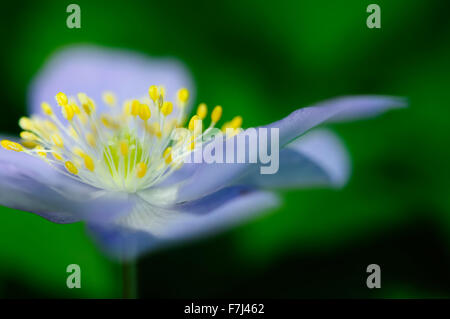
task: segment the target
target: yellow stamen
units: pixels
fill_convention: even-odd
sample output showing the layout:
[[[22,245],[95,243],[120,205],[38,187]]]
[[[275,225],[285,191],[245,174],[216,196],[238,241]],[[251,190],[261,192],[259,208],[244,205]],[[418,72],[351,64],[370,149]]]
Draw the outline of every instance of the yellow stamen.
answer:
[[[227,122],[223,124],[221,128],[222,131],[225,132],[226,132],[226,130],[227,128],[231,128],[230,124],[231,126],[231,123],[229,122]]]
[[[95,167],[94,161],[93,160],[89,155],[85,154],[84,153],[83,159],[84,157],[84,164],[86,168],[90,171],[94,171]]]
[[[74,128],[72,127],[71,126],[69,130],[69,134],[74,140],[78,140],[79,138],[78,134]]]
[[[119,145],[121,155],[125,157],[128,155],[129,149],[128,142],[126,141],[121,141]]]
[[[155,102],[159,99],[158,87],[155,85],[153,85],[149,87],[149,95],[151,99]]]
[[[145,104],[140,104],[139,109],[139,117],[144,121],[145,121],[149,120],[151,116],[151,112],[149,106]]]
[[[116,98],[113,92],[107,91],[108,92],[104,92],[102,97],[104,102],[108,105],[111,106],[115,106],[116,104]]]
[[[42,150],[44,150],[42,146],[38,145],[35,147],[35,151],[36,150],[38,155],[43,158],[46,158],[47,156],[46,152],[42,152]]]
[[[20,133],[20,137],[25,140],[30,141],[34,141],[38,140],[38,137],[34,134],[30,132],[24,131]]]
[[[160,126],[161,125],[157,122],[154,122],[146,126],[146,128],[149,133],[154,135],[158,137],[158,138],[162,137],[162,132]]]
[[[0,143],[2,147],[6,149],[7,150],[9,150],[17,152],[21,152],[24,150],[22,145],[19,144],[8,140],[2,140]]]
[[[62,139],[59,135],[55,133],[55,134],[52,135],[52,140],[54,144],[58,147],[63,148],[64,146],[63,140]]]
[[[77,175],[78,174],[78,170],[76,166],[70,161],[66,161],[65,163],[65,167],[67,170],[69,172],[74,175]]]
[[[131,114],[131,101],[126,101],[125,103],[124,101],[123,108],[123,114],[126,115],[126,116]]]
[[[32,149],[36,147],[38,145],[37,142],[33,141],[25,140],[21,142],[24,147],[28,149]]]
[[[95,111],[96,107],[94,101],[88,97],[85,93],[78,93],[77,96],[81,104],[83,109],[87,115],[90,115]]]
[[[139,114],[140,110],[140,102],[137,100],[133,100],[131,103],[131,115],[133,116],[137,116]]]
[[[62,106],[62,114],[65,119],[69,121],[71,121],[73,118],[74,114],[74,110],[72,106],[68,104],[66,104]]]
[[[205,103],[201,103],[201,105],[200,103],[197,109],[197,114],[202,120],[206,117],[207,113],[207,105]]]
[[[87,103],[83,103],[82,106],[87,115],[91,115],[95,110],[96,109],[95,104],[90,98],[87,98]]]
[[[87,133],[85,137],[86,138],[86,142],[92,147],[95,147],[96,143],[96,140],[93,134],[91,133]]]
[[[185,88],[181,88],[183,89],[178,90],[177,96],[178,94],[178,99],[183,103],[187,102],[187,101],[189,98],[189,91]]]
[[[231,127],[236,129],[241,127],[243,120],[241,116],[237,116],[233,118],[230,124]]]
[[[72,102],[71,104],[70,102],[70,105],[72,108],[75,115],[80,115],[81,112],[79,107],[76,103]]]
[[[78,156],[82,158],[86,155],[85,154],[82,150],[82,149],[78,147],[74,147],[72,150],[72,154],[73,153]]]
[[[137,164],[136,169],[136,174],[138,178],[143,178],[145,175],[147,171],[147,165],[143,162],[141,162]]]
[[[220,106],[216,106],[213,110],[211,114],[211,119],[213,123],[217,123],[220,119],[222,115],[222,107]]]
[[[48,103],[44,102],[42,104],[41,102],[41,107],[43,111],[46,115],[51,116],[53,115],[53,111],[51,107]]]
[[[57,153],[53,151],[52,154],[55,159],[59,161],[63,161],[63,157]]]
[[[111,129],[117,128],[118,126],[110,116],[106,114],[102,114],[100,118],[101,121],[104,126]]]
[[[164,99],[166,95],[165,87],[163,86],[159,86],[159,92],[160,98]]]
[[[27,130],[33,130],[34,127],[33,122],[32,120],[26,117],[21,117],[19,121],[19,125],[22,129]]]
[[[50,131],[58,131],[58,127],[51,121],[50,120],[46,120],[44,123],[45,127]]]
[[[168,147],[168,149],[167,147],[163,154],[163,158],[165,159],[166,164],[168,164],[172,161],[172,157],[171,150],[172,152],[172,147]]]
[[[171,114],[173,110],[173,103],[171,102],[164,102],[162,108],[161,106],[161,111],[164,116],[167,116]]]
[[[189,130],[194,131],[196,124],[197,121],[201,121],[201,118],[197,115],[193,115],[191,119],[188,126]]]
[[[68,103],[68,99],[66,95],[67,94],[65,94],[61,92],[59,92],[55,97],[56,100],[58,105],[60,106],[64,106]]]
[[[77,96],[79,100],[82,105],[84,104],[88,104],[88,98],[86,94],[81,92],[82,93],[78,93]]]

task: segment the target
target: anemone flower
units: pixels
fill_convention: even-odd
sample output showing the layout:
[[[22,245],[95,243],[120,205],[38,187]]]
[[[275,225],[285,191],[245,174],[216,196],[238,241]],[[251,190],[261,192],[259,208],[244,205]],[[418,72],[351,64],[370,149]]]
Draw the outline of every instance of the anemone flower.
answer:
[[[382,96],[355,96],[332,99],[313,106],[298,109],[283,119],[261,128],[275,129],[279,145],[279,167],[273,174],[261,174],[257,163],[207,163],[203,161],[187,163],[186,158],[197,152],[203,145],[219,145],[238,138],[248,130],[241,130],[242,118],[237,116],[222,125],[223,140],[212,139],[210,134],[221,120],[222,108],[216,105],[208,117],[208,108],[202,103],[191,120],[187,121],[193,90],[191,78],[181,64],[171,60],[153,60],[135,53],[91,47],[72,47],[59,52],[50,59],[32,83],[29,98],[30,117],[22,117],[18,123],[24,131],[20,134],[21,140],[6,137],[1,141],[0,160],[0,205],[35,213],[55,223],[72,223],[82,221],[86,223],[88,231],[108,255],[123,260],[133,260],[141,254],[165,245],[218,231],[279,205],[279,199],[272,190],[285,187],[327,186],[339,187],[345,184],[349,176],[350,167],[347,153],[337,137],[325,129],[312,129],[321,124],[374,116],[391,108],[401,107],[405,104],[401,98]],[[183,134],[173,134],[185,123],[189,123]],[[243,144],[245,154],[251,153],[253,145]],[[206,129],[197,129],[195,123],[209,123]]]

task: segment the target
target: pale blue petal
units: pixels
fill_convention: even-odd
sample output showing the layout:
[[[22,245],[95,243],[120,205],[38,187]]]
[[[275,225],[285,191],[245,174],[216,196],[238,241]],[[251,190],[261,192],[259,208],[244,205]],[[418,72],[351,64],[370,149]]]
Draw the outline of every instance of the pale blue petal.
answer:
[[[42,160],[23,153],[18,153],[0,148],[0,205],[35,213],[53,222],[60,223],[69,223],[84,220],[101,220],[105,222],[131,210],[127,197],[123,194],[112,194],[86,185],[59,173],[48,164]]]
[[[199,200],[183,204],[170,208],[162,208],[153,206],[146,202],[138,202],[135,210],[118,224],[89,224],[88,228],[93,237],[104,249],[109,255],[116,259],[123,260],[133,259],[147,252],[173,244],[177,242],[217,233],[244,221],[264,211],[275,208],[279,203],[278,197],[274,193],[263,191],[258,191],[245,187],[232,187],[208,196]]]
[[[280,145],[281,148],[285,146],[312,128],[320,124],[362,118],[376,115],[392,108],[397,108],[405,106],[404,100],[400,98],[381,96],[356,96],[352,97],[344,97],[331,100],[313,106],[300,109],[295,111],[285,118],[264,127],[269,129],[274,128],[279,129]],[[186,201],[198,198],[223,188],[234,184],[251,172],[254,168],[255,164],[241,164],[235,163],[231,164],[213,163],[215,164],[200,163],[198,164],[186,164],[186,169],[195,171],[190,178],[181,185],[179,192],[179,201]],[[255,146],[247,144],[245,150],[240,150],[248,154],[250,147]],[[221,142],[215,144],[222,147]]]
[[[119,101],[132,98],[140,98],[148,95],[148,89],[150,85],[165,85],[168,99],[174,101],[177,90],[183,87],[188,88],[193,96],[193,82],[190,75],[184,66],[176,60],[167,58],[161,59],[151,58],[145,55],[130,51],[119,49],[110,49],[93,46],[73,46],[62,50],[52,55],[33,81],[29,91],[29,105],[31,113],[41,113],[40,104],[44,101],[55,104],[55,95],[59,92],[63,92],[70,96],[75,96],[80,92],[84,92],[95,100],[100,111],[102,107],[102,93],[106,91],[112,91],[116,94]]]
[[[312,106],[307,107],[296,110],[288,116],[281,120],[265,126],[271,128],[280,128],[280,145],[285,145],[312,128],[318,125],[325,123],[340,122],[347,121],[375,116],[391,109],[406,107],[406,102],[404,98],[385,96],[353,96],[337,98],[325,101]]]
[[[237,182],[239,183],[266,188],[298,188],[308,186],[324,186],[341,187],[347,183],[350,173],[350,158],[344,146],[337,136],[330,131],[323,129],[317,129],[307,133],[289,144],[280,152],[280,160],[279,171],[275,174],[261,174],[258,167],[253,167],[252,172]]]

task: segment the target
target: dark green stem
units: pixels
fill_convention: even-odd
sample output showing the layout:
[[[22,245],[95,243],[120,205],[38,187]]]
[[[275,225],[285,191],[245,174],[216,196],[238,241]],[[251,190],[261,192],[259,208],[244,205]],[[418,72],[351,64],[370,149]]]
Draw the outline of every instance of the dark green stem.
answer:
[[[136,262],[131,261],[133,262],[124,262],[122,265],[122,298],[127,299],[137,299],[137,267]]]

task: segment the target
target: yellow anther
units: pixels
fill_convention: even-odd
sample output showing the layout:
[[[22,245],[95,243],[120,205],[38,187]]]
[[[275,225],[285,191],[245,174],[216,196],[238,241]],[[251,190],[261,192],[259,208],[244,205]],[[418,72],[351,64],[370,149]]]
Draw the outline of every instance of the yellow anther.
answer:
[[[24,140],[30,141],[34,141],[38,140],[38,137],[34,134],[30,132],[24,131],[20,133],[20,137]]]
[[[140,102],[137,100],[133,100],[131,103],[131,115],[133,116],[137,116],[139,114],[140,110]]]
[[[87,95],[84,93],[78,93],[77,96],[79,100],[82,105],[84,104],[88,104],[89,100]]]
[[[118,124],[114,122],[114,121],[110,116],[106,114],[102,114],[100,119],[101,119],[102,124],[106,127],[111,129],[119,127],[118,126]]]
[[[174,103],[166,101],[168,102],[164,102],[161,108],[161,111],[164,116],[167,116],[171,114],[173,110],[173,104]]]
[[[96,108],[95,104],[92,99],[91,99],[84,93],[78,93],[77,96],[80,102],[83,109],[87,115],[89,115],[93,112],[94,112]]]
[[[48,103],[44,102],[40,104],[42,105],[41,106],[42,110],[46,115],[51,116],[53,115],[53,111],[51,107]]]
[[[151,112],[149,106],[146,104],[140,104],[139,109],[139,116],[143,121],[147,121],[151,116]]]
[[[159,99],[159,95],[158,88],[156,85],[153,85],[149,87],[149,95],[151,99],[155,102]]]
[[[191,119],[188,126],[189,130],[194,131],[194,130],[196,127],[196,123],[197,121],[201,121],[201,118],[197,115],[193,115]]]
[[[207,113],[207,105],[205,103],[201,103],[201,105],[200,103],[197,109],[197,114],[202,120],[206,117]]]
[[[89,155],[85,154],[84,154],[83,158],[84,160],[84,164],[86,168],[90,171],[94,171],[95,167],[95,165],[93,160]]]
[[[102,97],[104,102],[108,105],[111,106],[115,106],[116,104],[116,98],[113,92],[107,91],[108,92],[104,92]]]
[[[163,158],[165,159],[165,163],[168,164],[172,161],[172,147],[168,147],[163,153]]]
[[[131,101],[125,101],[123,105],[123,114],[126,115],[126,116],[131,114]]]
[[[38,152],[36,152],[40,157],[45,158],[47,157],[47,153],[42,151],[45,149],[40,145],[37,145],[35,148],[35,150]]]
[[[213,123],[217,123],[220,119],[222,115],[222,107],[220,106],[216,106],[213,110],[211,114],[211,119]]]
[[[227,122],[223,124],[221,128],[222,131],[225,132],[226,132],[226,130],[227,128],[231,128],[230,124],[231,126],[231,123],[229,122]]]
[[[95,147],[96,145],[96,140],[93,134],[92,133],[88,133],[85,135],[86,141],[91,147]]]
[[[126,157],[128,154],[129,150],[129,146],[127,141],[121,141],[119,145],[120,153],[122,156]]]
[[[33,130],[34,127],[33,122],[32,120],[26,117],[21,117],[19,121],[19,125],[22,129],[27,130]]]
[[[235,129],[240,128],[242,125],[243,120],[241,116],[237,116],[235,117],[234,117],[230,123],[230,126]]]
[[[79,115],[81,112],[79,106],[75,103],[73,102],[69,104],[72,108],[75,115]]]
[[[158,122],[154,122],[146,126],[146,128],[149,133],[154,135],[160,138],[162,137],[162,133],[160,125]]]
[[[227,135],[230,137],[232,137],[239,134],[242,130],[241,128],[236,128],[232,130],[231,134]]]
[[[87,118],[86,114],[82,113],[81,112],[78,116],[79,119],[82,124],[85,125],[88,123],[88,116]]]
[[[189,93],[188,89],[184,88],[183,88],[179,90],[178,91],[177,96],[178,94],[178,99],[183,103],[187,102],[187,101],[189,98]]]
[[[59,161],[63,161],[63,157],[56,152],[54,151],[52,151],[52,155],[55,159]]]
[[[74,147],[72,150],[72,154],[73,153],[78,156],[82,158],[86,155],[82,150],[82,149],[78,147]]]
[[[70,161],[66,161],[65,163],[65,167],[67,170],[69,172],[74,175],[77,175],[78,174],[78,170],[76,166]]]
[[[60,135],[55,133],[56,134],[53,134],[51,138],[54,144],[58,147],[63,148],[64,146],[64,144],[62,138],[61,139]]]
[[[164,99],[166,95],[166,91],[164,86],[159,86],[159,96]]]
[[[141,162],[137,164],[136,169],[136,176],[139,178],[143,178],[145,175],[147,171],[147,165],[143,162]]]
[[[63,105],[61,110],[62,112],[63,117],[67,120],[70,121],[73,119],[74,114],[74,110],[72,106],[68,104],[64,104],[66,105]]]
[[[44,120],[44,125],[46,129],[53,132],[54,131],[58,131],[58,127],[51,121],[50,120],[46,120],[45,122]]]
[[[7,140],[2,140],[0,143],[2,147],[6,149],[7,150],[9,150],[17,152],[21,152],[24,150],[22,145],[18,144],[18,143]]]
[[[78,140],[79,138],[79,136],[75,129],[72,127],[70,127],[69,130],[69,134],[74,140]]]
[[[61,92],[59,92],[55,97],[56,101],[59,106],[64,106],[68,103],[68,99],[66,95],[67,94],[65,94]]]
[[[24,147],[28,149],[32,149],[36,147],[38,145],[35,141],[25,140],[21,142]]]
[[[82,103],[82,106],[87,115],[91,115],[95,110],[96,109],[95,104],[92,99],[91,99],[87,97],[87,101],[86,103]]]

